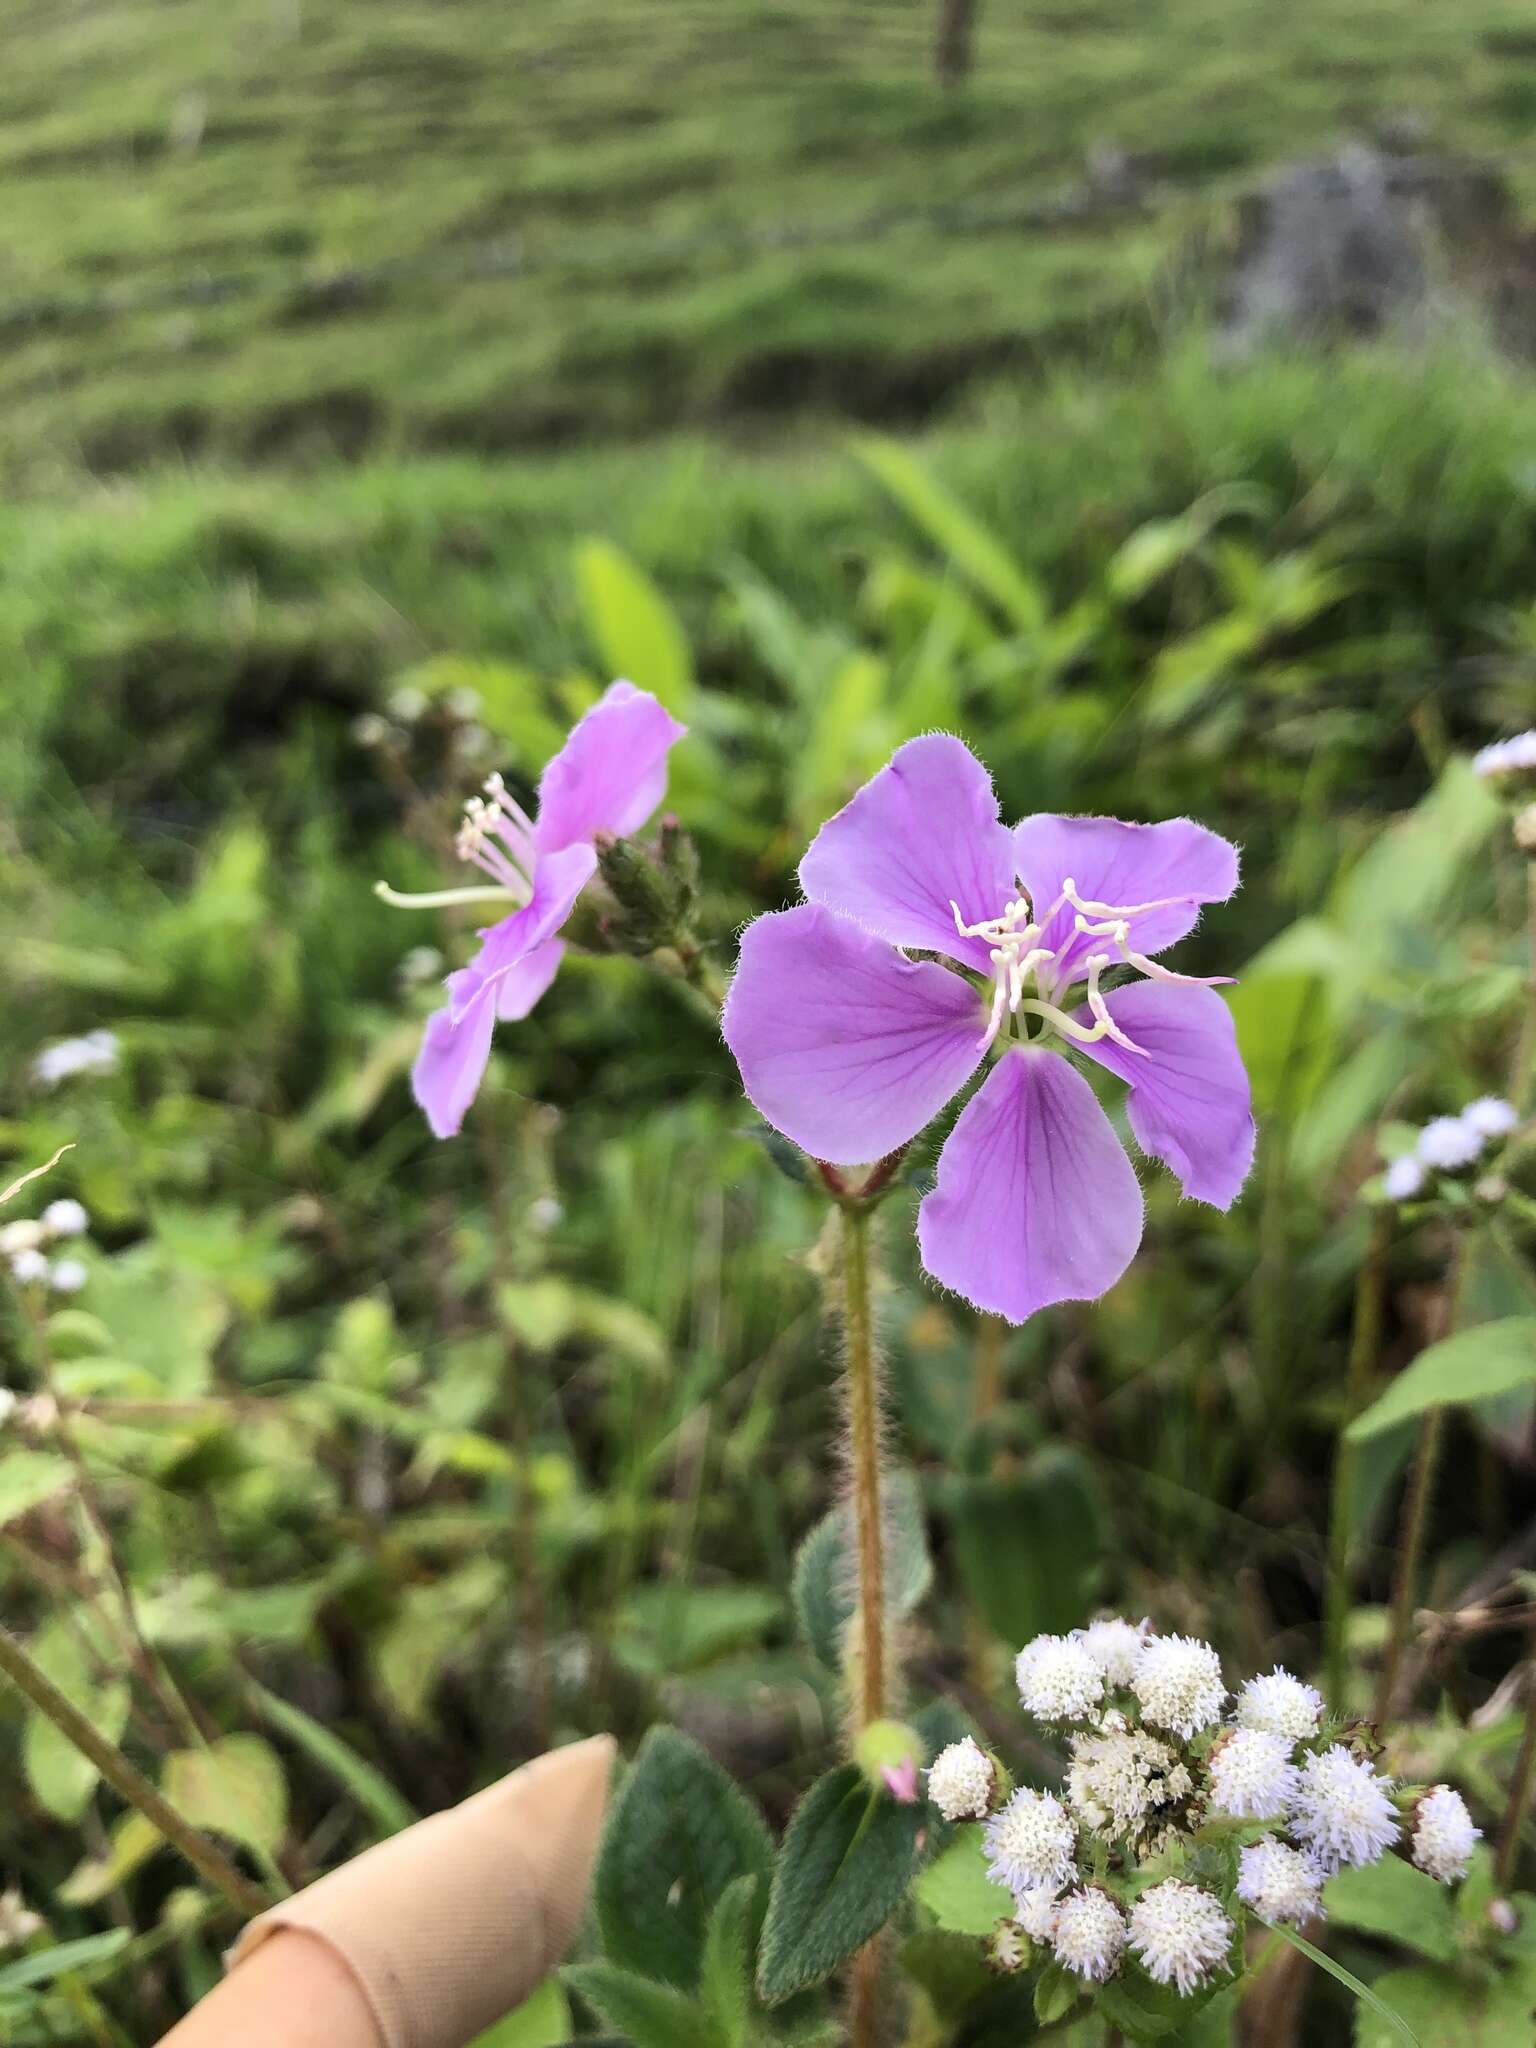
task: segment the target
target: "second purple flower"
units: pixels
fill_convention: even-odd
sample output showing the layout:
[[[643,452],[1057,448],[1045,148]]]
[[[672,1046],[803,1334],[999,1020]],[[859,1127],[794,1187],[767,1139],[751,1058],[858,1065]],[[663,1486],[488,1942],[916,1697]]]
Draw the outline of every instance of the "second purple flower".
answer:
[[[1242,1187],[1255,1149],[1250,1093],[1228,1007],[1206,982],[1168,970],[1155,957],[1193,929],[1202,904],[1227,900],[1238,884],[1237,850],[1226,840],[1186,819],[1144,825],[1042,814],[1005,828],[988,773],[958,738],[938,734],[911,741],[818,833],[799,869],[807,904],[761,917],[747,928],[722,1024],[749,1098],[767,1121],[812,1155],[833,1165],[871,1162],[907,1144],[992,1056],[992,1069],[955,1122],[917,1221],[926,1271],[975,1305],[1020,1323],[1051,1302],[1100,1296],[1128,1267],[1142,1235],[1142,1200],[1136,1175],[1088,1084],[1062,1054],[1078,1052],[1129,1083],[1128,1122],[1141,1147],[1170,1166],[1188,1195],[1226,1209]]]

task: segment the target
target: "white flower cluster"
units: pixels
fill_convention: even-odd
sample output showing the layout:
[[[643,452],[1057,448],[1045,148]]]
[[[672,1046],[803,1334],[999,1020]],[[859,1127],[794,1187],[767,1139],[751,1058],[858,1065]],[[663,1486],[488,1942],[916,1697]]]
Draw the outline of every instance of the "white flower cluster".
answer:
[[[942,1752],[928,1772],[929,1796],[948,1821],[980,1820],[987,1872],[1014,1897],[1014,1918],[1000,1922],[989,1945],[993,1963],[1004,1970],[1027,1967],[1038,1944],[1088,1987],[1108,1982],[1132,1957],[1151,1979],[1187,1995],[1239,1963],[1241,1907],[1270,1924],[1301,1925],[1321,1915],[1324,1884],[1340,1868],[1374,1862],[1400,1841],[1407,1798],[1350,1746],[1328,1739],[1321,1694],[1282,1667],[1246,1680],[1230,1705],[1218,1654],[1208,1643],[1113,1617],[1067,1635],[1037,1637],[1018,1655],[1016,1673],[1022,1703],[1036,1718],[1065,1733],[1069,1755],[1060,1794],[1027,1787],[1002,1796],[999,1766],[969,1737]],[[1464,1877],[1479,1832],[1458,1793],[1437,1785],[1412,1804],[1408,1851],[1417,1867],[1446,1884]],[[1203,1881],[1205,1830],[1270,1829],[1242,1840],[1231,1890]]]
[[[1473,770],[1480,778],[1500,788],[1517,789],[1527,783],[1536,783],[1536,728],[1483,747],[1473,758]]]
[[[17,1220],[0,1227],[0,1258],[7,1263],[13,1282],[24,1288],[42,1288],[59,1295],[75,1294],[85,1285],[88,1275],[86,1265],[75,1256],[50,1258],[49,1253],[60,1241],[83,1236],[89,1227],[89,1214],[78,1201],[66,1197],[50,1203],[37,1220]]]
[[[120,1041],[115,1033],[107,1029],[97,1029],[81,1037],[59,1040],[42,1048],[32,1061],[32,1078],[39,1087],[50,1089],[67,1079],[80,1075],[106,1075],[116,1070],[120,1059]]]
[[[1496,1147],[1518,1127],[1521,1118],[1513,1105],[1502,1097],[1483,1096],[1468,1104],[1458,1115],[1435,1117],[1420,1130],[1413,1150],[1392,1161],[1382,1176],[1382,1191],[1388,1200],[1399,1203],[1415,1200],[1431,1188],[1435,1175],[1460,1175],[1478,1163],[1490,1147]]]

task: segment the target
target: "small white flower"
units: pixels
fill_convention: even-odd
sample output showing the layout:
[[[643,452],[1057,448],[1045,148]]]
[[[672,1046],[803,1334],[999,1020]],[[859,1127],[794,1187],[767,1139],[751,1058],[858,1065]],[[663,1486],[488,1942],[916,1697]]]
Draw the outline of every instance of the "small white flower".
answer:
[[[1187,1739],[1219,1718],[1226,1695],[1219,1658],[1211,1645],[1197,1639],[1176,1635],[1150,1638],[1138,1653],[1131,1684],[1147,1721]]]
[[[1413,1816],[1412,1862],[1441,1883],[1453,1883],[1465,1877],[1474,1845],[1483,1832],[1476,1827],[1460,1794],[1443,1784],[1433,1787],[1418,1803]]]
[[[1441,1171],[1453,1172],[1472,1164],[1481,1153],[1484,1143],[1483,1135],[1460,1117],[1441,1116],[1432,1120],[1420,1131],[1415,1154],[1423,1165]]]
[[[947,1822],[985,1818],[990,1809],[997,1781],[997,1772],[993,1761],[970,1736],[943,1749],[927,1772],[929,1797]]]
[[[41,1221],[29,1220],[18,1220],[0,1227],[0,1254],[11,1259],[19,1252],[40,1250],[46,1243],[48,1234]]]
[[[78,1074],[107,1074],[117,1067],[120,1047],[117,1035],[108,1030],[96,1030],[81,1037],[57,1041],[45,1047],[35,1056],[32,1067],[33,1078],[40,1086],[50,1088]]]
[[[1032,1941],[1048,1942],[1054,1933],[1060,1886],[1048,1884],[1027,1889],[1016,1897],[1016,1922]]]
[[[1182,1776],[1184,1793],[1189,1789],[1188,1774],[1177,1761],[1174,1750],[1144,1730],[1128,1730],[1123,1726],[1103,1733],[1073,1737],[1066,1784],[1069,1803],[1087,1827],[1112,1838],[1139,1833],[1152,1810],[1182,1796],[1175,1781]]]
[[[1071,1872],[1077,1829],[1061,1803],[1051,1795],[1022,1787],[984,1825],[983,1839],[989,1874],[1017,1896],[1041,1886],[1062,1887]]]
[[[1497,1139],[1507,1136],[1518,1127],[1520,1120],[1519,1113],[1512,1104],[1502,1097],[1486,1096],[1475,1100],[1462,1111],[1462,1120],[1485,1139]]]
[[[79,1292],[87,1284],[89,1270],[81,1260],[74,1258],[65,1258],[53,1262],[48,1270],[47,1279],[50,1289],[57,1294],[67,1295]]]
[[[36,1249],[25,1248],[11,1255],[10,1267],[13,1278],[18,1285],[25,1286],[37,1285],[46,1281],[49,1270],[49,1263],[44,1253]]]
[[[1062,1900],[1056,1911],[1052,1944],[1057,1961],[1076,1975],[1090,1982],[1102,1983],[1112,1976],[1117,1968],[1128,1938],[1125,1919],[1118,1906],[1102,1889],[1092,1886],[1072,1893]]]
[[[61,1198],[47,1205],[42,1214],[41,1221],[45,1229],[56,1237],[62,1237],[82,1235],[88,1230],[90,1218],[82,1203],[70,1198]]]
[[[1484,747],[1473,758],[1473,770],[1480,778],[1497,784],[1508,781],[1517,781],[1536,772],[1536,730],[1528,730],[1522,733]]]
[[[1237,1894],[1265,1922],[1301,1925],[1322,1912],[1321,1897],[1324,1876],[1312,1859],[1269,1835],[1241,1849]]]
[[[1292,1743],[1282,1736],[1263,1729],[1237,1728],[1221,1737],[1210,1757],[1211,1805],[1215,1811],[1238,1819],[1276,1820],[1288,1809],[1297,1787],[1298,1771],[1291,1759]]]
[[[1091,1623],[1081,1634],[1082,1646],[1097,1664],[1109,1688],[1124,1688],[1130,1684],[1136,1658],[1150,1631],[1150,1622],[1145,1619],[1137,1625],[1117,1616],[1102,1618]]]
[[[1130,1944],[1155,1982],[1175,1985],[1180,1993],[1187,1996],[1205,1982],[1213,1970],[1227,1961],[1233,1932],[1231,1922],[1215,1895],[1189,1884],[1171,1878],[1143,1893],[1132,1907],[1130,1918]]]
[[[1337,1743],[1324,1752],[1307,1756],[1303,1761],[1289,1821],[1290,1831],[1329,1875],[1344,1866],[1374,1863],[1399,1836],[1399,1821],[1390,1797],[1390,1781],[1379,1776],[1369,1763],[1357,1759]]]
[[[1386,1169],[1382,1178],[1383,1193],[1391,1201],[1400,1203],[1414,1199],[1422,1191],[1425,1181],[1425,1169],[1416,1156],[1409,1154],[1394,1160]]]
[[[420,689],[409,685],[396,688],[387,699],[386,708],[390,715],[401,724],[412,725],[424,715],[428,707],[427,697]]]
[[[1085,1720],[1102,1700],[1105,1676],[1079,1635],[1060,1636],[1042,1635],[1029,1642],[1016,1658],[1015,1674],[1023,1708],[1041,1720],[1057,1722]]]
[[[1238,1692],[1235,1714],[1236,1723],[1245,1728],[1264,1730],[1288,1739],[1292,1743],[1308,1740],[1318,1731],[1324,1708],[1322,1694],[1278,1665],[1272,1672],[1249,1679]]]
[[[564,1219],[564,1207],[558,1199],[551,1195],[543,1195],[535,1198],[530,1205],[528,1215],[530,1226],[540,1233],[546,1233],[556,1228]]]

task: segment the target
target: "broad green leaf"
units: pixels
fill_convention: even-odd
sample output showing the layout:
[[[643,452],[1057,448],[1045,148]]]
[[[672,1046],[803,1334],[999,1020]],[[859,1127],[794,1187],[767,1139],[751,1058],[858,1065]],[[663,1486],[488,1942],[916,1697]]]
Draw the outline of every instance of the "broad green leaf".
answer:
[[[1484,847],[1501,818],[1500,804],[1463,757],[1449,762],[1434,787],[1414,809],[1375,836],[1370,847],[1339,885],[1329,916],[1360,951],[1379,955],[1397,928],[1420,929],[1446,899],[1467,862]]]
[[[1513,1317],[1467,1329],[1426,1348],[1387,1388],[1383,1394],[1351,1424],[1346,1433],[1350,1441],[1362,1442],[1405,1420],[1442,1406],[1479,1403],[1536,1384],[1536,1317]]]
[[[604,1961],[566,1968],[564,1979],[586,1999],[609,2025],[622,2029],[634,2048],[728,2048],[727,2038],[715,2021],[702,2010],[693,1998],[666,1984],[657,1983],[635,1972]]]
[[[28,1513],[68,1486],[73,1479],[73,1469],[68,1460],[59,1454],[19,1447],[0,1453],[0,1528]]]
[[[1048,621],[1048,607],[1042,591],[995,536],[943,486],[937,482],[899,442],[876,436],[858,436],[852,444],[856,455],[911,518],[945,554],[955,567],[1017,626],[1027,632],[1038,631]]]
[[[857,1766],[849,1764],[827,1773],[810,1788],[793,1816],[776,1861],[758,1965],[758,1990],[771,2005],[823,1981],[886,1924],[904,1897],[920,1864],[919,1837],[932,1834],[932,1814],[922,1803],[906,1806],[872,1790]]]
[[[1185,2040],[1185,2031],[1210,2001],[1228,1988],[1231,1978],[1218,1978],[1188,1995],[1179,1993],[1175,1987],[1154,1982],[1137,1961],[1124,1962],[1118,1974],[1095,1994],[1095,2002],[1104,2017],[1130,2041]]]
[[[130,1689],[125,1679],[111,1675],[112,1642],[88,1607],[50,1622],[32,1642],[32,1654],[40,1669],[85,1713],[100,1734],[115,1744],[126,1729],[130,1708]],[[63,1821],[77,1822],[84,1813],[98,1782],[98,1769],[45,1716],[29,1711],[24,1724],[23,1759],[28,1780],[40,1804]],[[98,1655],[92,1655],[89,1643],[98,1645]]]
[[[1373,1981],[1370,1999],[1356,2007],[1355,2048],[1401,2048],[1406,2041],[1422,2048],[1523,2048],[1536,2037],[1536,1977],[1527,1966],[1490,1979],[1470,1977],[1439,1964],[1388,1971]]]
[[[612,1807],[601,1843],[593,1895],[607,1957],[689,1993],[698,1985],[711,1913],[727,1887],[741,1875],[756,1876],[764,1899],[773,1855],[765,1822],[729,1777],[691,1738],[663,1725],[650,1730]]]
[[[656,696],[673,714],[686,715],[693,689],[693,663],[687,639],[672,607],[650,578],[631,558],[607,539],[591,537],[576,544],[573,560],[576,580],[590,638],[608,677],[627,679]]]
[[[1039,1633],[1060,1633],[1084,1621],[1098,1588],[1107,1536],[1107,1518],[1093,1468],[1079,1451],[1054,1445],[1031,1456],[1018,1470],[1003,1476],[956,1479],[944,1492],[954,1531],[956,1562],[970,1598],[990,1628],[1004,1641],[1019,1644]]]
[[[792,1592],[801,1629],[814,1653],[830,1670],[841,1671],[847,1628],[856,1604],[849,1509],[844,1505],[824,1517],[804,1540],[796,1560]],[[888,1475],[885,1491],[884,1587],[890,1612],[899,1615],[911,1612],[925,1596],[932,1580],[932,1562],[928,1551],[921,1489],[914,1474],[898,1468]]]
[[[0,1993],[12,1992],[54,1981],[59,1978],[77,1973],[109,1960],[120,1954],[131,1938],[128,1929],[115,1928],[104,1932],[64,1942],[24,1956],[0,1967]]]
[[[469,2048],[561,2048],[571,2039],[572,2023],[568,1999],[558,1979],[550,1978],[528,1999],[469,2044]]]
[[[759,1879],[749,1873],[734,1880],[720,1897],[708,1924],[699,1987],[704,2005],[720,2029],[728,2048],[746,2048],[751,2028],[752,1989],[755,1960],[754,1949],[762,1914],[753,1909],[761,1887]]]
[[[1329,1923],[1386,1938],[1415,1950],[1434,1961],[1453,1962],[1461,1952],[1454,1895],[1399,1857],[1389,1856],[1371,1865],[1343,1870],[1330,1880],[1323,1897]]]
[[[954,1842],[917,1877],[913,1895],[933,1916],[943,1930],[980,1937],[991,1933],[1000,1919],[1013,1917],[1014,1904],[1011,1893],[988,1877],[980,1825],[968,1825],[960,1829]]]
[[[1329,983],[1311,972],[1267,970],[1247,975],[1229,997],[1240,1050],[1251,1080],[1255,1110],[1262,1117],[1296,1117],[1305,1109],[1330,1071],[1337,1034]]]
[[[381,1837],[387,1837],[413,1824],[419,1816],[376,1767],[361,1756],[339,1736],[299,1708],[251,1681],[250,1690],[268,1719],[343,1785],[373,1822]]]
[[[1051,2027],[1067,2016],[1084,1995],[1084,1981],[1059,1963],[1052,1961],[1045,1966],[1036,1982],[1034,1994],[1034,2013],[1042,2028]]]
[[[268,1743],[255,1735],[235,1734],[217,1739],[207,1750],[181,1750],[166,1758],[162,1782],[166,1797],[195,1825],[272,1856],[280,1848],[287,1826],[287,1787],[280,1762]]]

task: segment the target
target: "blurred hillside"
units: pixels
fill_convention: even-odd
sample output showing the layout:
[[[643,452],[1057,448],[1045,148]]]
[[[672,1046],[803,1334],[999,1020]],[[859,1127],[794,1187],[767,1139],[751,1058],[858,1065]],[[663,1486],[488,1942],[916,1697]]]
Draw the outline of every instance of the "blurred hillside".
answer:
[[[215,455],[244,460],[522,449],[689,424],[770,422],[810,407],[890,422],[927,416],[974,381],[1064,354],[1101,360],[1169,318],[1159,286],[1170,252],[1272,164],[1354,135],[1407,132],[1448,148],[1508,153],[1516,194],[1536,192],[1536,162],[1518,158],[1536,108],[1536,35],[1525,0],[1424,7],[1411,0],[1143,0],[1076,0],[1068,7],[984,0],[971,81],[948,92],[933,79],[934,0],[450,0],[178,0],[0,0],[0,443],[11,474],[61,462],[114,473],[166,456]]]

